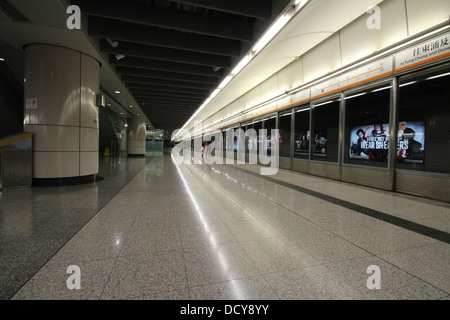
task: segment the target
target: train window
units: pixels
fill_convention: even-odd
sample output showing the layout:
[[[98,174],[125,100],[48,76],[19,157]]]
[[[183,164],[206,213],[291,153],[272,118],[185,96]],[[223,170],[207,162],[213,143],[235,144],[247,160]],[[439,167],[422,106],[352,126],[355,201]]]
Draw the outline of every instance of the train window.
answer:
[[[392,87],[389,83],[380,86],[355,93],[351,93],[345,96],[345,122],[344,145],[344,163],[388,168],[388,160],[390,136],[390,123],[389,118],[391,102],[391,95]]]
[[[280,144],[279,155],[282,157],[290,157],[291,155],[291,128],[292,112],[290,111],[279,115],[279,136]]]
[[[413,77],[405,77],[399,81],[399,102],[397,152],[397,168],[442,173],[450,173],[450,77],[450,67]]]
[[[310,131],[310,108],[305,109],[303,108],[295,111],[294,118],[294,158],[300,158],[309,159],[309,153]]]
[[[338,162],[339,136],[339,120],[340,100],[333,100],[322,103],[316,104],[313,110],[313,135],[311,136],[312,150],[311,158],[314,160],[330,162]]]

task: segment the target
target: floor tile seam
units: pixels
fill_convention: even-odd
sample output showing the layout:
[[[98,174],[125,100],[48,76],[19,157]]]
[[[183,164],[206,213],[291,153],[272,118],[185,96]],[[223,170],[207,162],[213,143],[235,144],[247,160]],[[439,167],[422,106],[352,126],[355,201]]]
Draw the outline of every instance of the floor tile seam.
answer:
[[[324,263],[323,266],[324,267],[330,272],[346,283],[350,287],[366,296],[370,295],[370,293],[364,291],[366,290],[361,287],[357,287],[352,284],[352,282],[347,282],[347,280],[340,273],[336,272],[328,267],[334,263]],[[422,279],[418,278],[395,265],[383,259],[374,254],[373,256],[382,260],[386,263],[395,268],[402,271],[424,283],[425,283],[442,292],[440,289],[433,286]],[[366,259],[370,257],[356,257],[354,258],[346,259],[338,262],[344,262],[359,259]],[[400,287],[402,288],[398,288],[386,290],[388,292],[396,291],[396,292],[400,289],[406,287]],[[367,278],[368,278],[372,275],[369,273],[365,273],[367,274]],[[381,283],[383,283],[383,276],[381,273]]]
[[[258,267],[254,261],[248,254],[247,252],[241,244],[239,244],[242,249],[255,265],[259,272],[263,273]],[[308,254],[314,258],[315,260],[319,262],[318,266],[323,264],[318,258],[311,254],[307,252],[307,254]],[[278,230],[280,230],[280,229],[276,227],[271,224],[272,226]],[[298,214],[291,210],[286,208],[288,210],[296,214]],[[367,252],[368,252],[368,251],[363,248],[359,248],[361,249]],[[272,290],[276,293],[276,292],[271,285]],[[270,284],[265,277],[266,282]],[[268,222],[267,220],[266,222],[270,224],[269,220]],[[344,241],[348,242],[347,240],[343,239]],[[229,228],[227,225],[225,226],[228,228]],[[279,296],[277,293],[276,295],[279,297]],[[372,253],[369,252],[371,255]],[[261,275],[265,276],[263,274]],[[271,201],[270,198],[269,200]],[[283,231],[282,229],[281,231]],[[335,236],[337,236],[336,234]],[[354,243],[353,245],[355,245]],[[259,195],[259,192],[258,193]]]
[[[254,261],[248,254],[240,243],[239,240],[229,228],[226,223],[222,220],[220,216],[219,215],[219,219],[224,223],[225,227],[236,241],[236,243],[245,255],[249,261],[251,261],[253,265],[256,269],[261,275],[261,271],[255,263]],[[232,198],[231,198],[229,194],[225,192],[221,192],[224,194],[234,203],[240,208],[244,211],[244,210],[241,205]],[[196,178],[197,180],[201,181],[197,174],[195,173],[191,170],[190,173],[191,171],[192,176]],[[221,190],[214,181],[216,180],[213,180],[212,185],[219,191]]]
[[[279,297],[267,281],[263,276],[262,274],[260,275],[254,275],[247,277],[240,278],[214,282],[203,284],[196,285],[188,288],[189,291],[192,291],[193,289],[200,288],[206,286],[208,286],[217,285],[230,283],[234,281],[239,281],[252,279],[257,278],[263,278],[263,279],[271,289],[276,296]],[[239,300],[241,299],[232,299],[235,301]],[[200,299],[203,300],[205,299]],[[218,299],[213,299],[216,300]]]
[[[446,291],[442,289],[437,287],[433,284],[431,283],[427,280],[421,278],[417,275],[413,274],[409,271],[402,268],[401,266],[389,261],[382,257],[378,254],[375,255],[375,256],[386,263],[398,269],[412,277],[426,284],[443,293],[448,295],[450,294],[450,290]],[[399,251],[390,252],[390,254],[395,252],[402,251],[404,250],[397,250]],[[428,246],[426,245],[422,246],[424,247]],[[411,249],[406,249],[409,250]],[[385,254],[387,253],[382,253]]]
[[[138,214],[136,211],[136,214],[133,219],[133,221],[130,225],[128,232],[125,234],[125,238],[119,252],[115,258],[115,260],[107,278],[105,282],[102,290],[99,296],[98,300],[102,300],[101,299],[105,292],[105,290],[109,282],[121,255],[123,249],[128,238],[129,237],[131,228],[136,220]],[[145,171],[150,162],[148,164],[147,162],[143,169],[138,172],[116,195],[121,193],[123,190],[125,188],[131,183],[135,180],[136,177],[144,171]],[[115,198],[114,196],[113,199]]]
[[[347,188],[351,188],[360,187],[364,188],[366,191],[373,192],[379,195],[388,196],[392,194],[392,192],[361,185],[356,185],[352,183],[344,181],[338,181],[327,178],[305,174],[304,173],[290,170],[279,169],[294,175],[301,176],[306,175],[307,179],[321,180],[317,182],[312,182],[315,184],[321,183],[325,183],[334,184],[339,187],[342,185]],[[428,199],[426,198],[420,199],[420,197],[412,195],[400,193],[395,193],[394,196],[399,199],[411,201],[417,201],[422,204],[432,206],[436,206],[440,208],[450,209],[450,203],[446,203],[438,200]],[[243,166],[237,166],[232,164],[226,166],[234,167],[242,171],[247,171],[253,173],[257,172],[240,168]],[[281,179],[273,178],[296,186],[302,187],[302,186],[288,181],[284,181]],[[350,200],[346,200],[350,202]]]
[[[364,248],[360,247],[353,243],[343,238],[342,237],[331,232],[330,232],[321,226],[300,215],[288,208],[287,208],[280,204],[275,202],[278,206],[279,205],[284,208],[303,218],[304,218],[315,225],[339,238],[369,253],[372,254],[372,253],[368,251]],[[283,234],[283,229],[277,227],[270,222],[263,218],[263,220],[270,224],[273,227],[277,230],[282,232]],[[260,194],[258,191],[257,194],[266,198],[265,196]],[[290,239],[292,238],[288,235],[285,235]],[[226,225],[226,226],[229,230],[229,226]],[[269,199],[269,201],[273,202],[273,201]],[[317,260],[317,258],[315,257],[313,258]],[[213,184],[214,182],[216,180],[213,180]],[[230,197],[229,195],[226,196]]]
[[[27,279],[17,290],[8,300],[11,300],[22,288],[26,286],[29,281],[38,273],[40,272],[42,268],[44,268],[47,263],[61,251],[61,249],[65,247],[69,241],[73,239],[73,237],[77,235],[80,231],[82,229],[105,207],[110,202],[129,184],[141,171],[145,169],[145,167],[141,170],[135,174],[121,190],[117,191],[117,193],[99,208],[98,209],[96,214],[95,214],[83,225],[63,244],[53,253],[51,257],[49,257],[47,261],[43,263],[41,267],[40,267]]]
[[[292,189],[296,190],[303,193],[305,189],[306,193],[318,194],[320,199],[330,202],[334,204],[376,219],[402,228],[422,235],[427,236],[446,243],[450,243],[450,233],[423,225],[418,223],[395,216],[376,210],[344,200],[340,200],[340,199],[298,186],[292,185]],[[420,228],[426,230],[422,232],[414,231],[413,228]],[[292,184],[282,181],[278,184],[288,186]],[[398,223],[394,223],[386,220],[396,220]],[[278,203],[274,202],[293,212],[291,209],[285,207]],[[252,173],[243,169],[239,169],[250,174]],[[370,214],[360,211],[368,211],[372,213]],[[267,177],[260,177],[263,179],[270,179]],[[444,237],[444,239],[439,239],[436,237]],[[264,195],[262,195],[271,201],[273,201]],[[380,218],[373,216],[378,214]]]
[[[295,214],[304,218],[315,225],[334,235],[351,244],[361,249],[366,252],[371,253],[369,254],[373,255],[375,254],[362,247],[352,242],[345,239],[333,232],[329,230],[328,230],[305,217],[290,209],[277,202],[273,201],[273,200],[268,198],[264,195],[257,191],[258,194],[277,204]],[[284,231],[279,228],[278,228],[270,223],[270,221],[265,220],[275,228],[281,231]],[[308,254],[310,255],[315,259],[319,261],[319,262],[321,261],[309,253]],[[440,288],[435,288],[438,289]]]

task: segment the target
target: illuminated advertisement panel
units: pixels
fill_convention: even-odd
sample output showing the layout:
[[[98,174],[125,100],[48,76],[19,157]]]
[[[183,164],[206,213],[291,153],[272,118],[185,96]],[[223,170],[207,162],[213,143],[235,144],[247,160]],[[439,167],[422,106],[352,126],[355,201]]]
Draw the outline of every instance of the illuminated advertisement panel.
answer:
[[[374,125],[353,127],[350,132],[350,146],[349,155],[350,159],[374,160],[379,161],[385,161],[388,159],[389,141],[389,124],[372,124]]]

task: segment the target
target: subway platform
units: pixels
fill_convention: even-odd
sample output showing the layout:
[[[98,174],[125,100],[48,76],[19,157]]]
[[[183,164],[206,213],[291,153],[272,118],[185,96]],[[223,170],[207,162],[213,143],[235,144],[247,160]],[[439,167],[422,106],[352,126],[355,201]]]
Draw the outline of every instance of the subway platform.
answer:
[[[275,176],[260,176],[258,165],[176,165],[167,149],[164,154],[147,155],[145,159],[112,159],[107,163],[101,163],[101,175],[104,179],[94,184],[65,187],[21,189],[4,192],[0,201],[1,299],[24,300],[359,300],[450,300],[450,204],[344,183],[280,169]],[[69,266],[78,266],[81,277],[81,289],[68,289]]]

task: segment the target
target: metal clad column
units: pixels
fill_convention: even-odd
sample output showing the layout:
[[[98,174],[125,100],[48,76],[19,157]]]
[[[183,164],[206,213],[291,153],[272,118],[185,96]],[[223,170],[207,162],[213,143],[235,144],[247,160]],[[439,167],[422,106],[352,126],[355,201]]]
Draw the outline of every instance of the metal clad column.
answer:
[[[127,145],[127,152],[129,156],[145,156],[146,150],[146,126],[144,118],[128,118]]]
[[[35,44],[26,46],[25,75],[25,93],[24,132],[33,132],[33,178],[38,179],[63,178],[74,178],[94,175],[98,173],[98,155],[99,137],[98,112],[95,102],[96,95],[99,91],[99,65],[98,61],[82,53],[66,48],[45,44]]]

